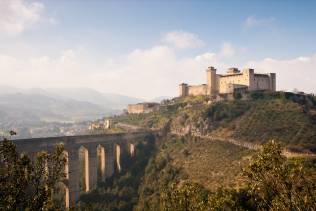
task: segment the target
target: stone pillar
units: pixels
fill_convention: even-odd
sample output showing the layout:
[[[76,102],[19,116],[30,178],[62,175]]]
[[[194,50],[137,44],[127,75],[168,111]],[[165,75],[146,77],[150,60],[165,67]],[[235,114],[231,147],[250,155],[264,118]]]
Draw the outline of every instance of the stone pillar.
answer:
[[[113,175],[114,171],[115,151],[114,153],[115,149],[114,150],[113,145],[107,145],[105,148],[105,167],[106,165],[105,171],[106,177],[111,177]]]
[[[106,168],[105,161],[106,163],[105,156],[105,151],[103,146],[99,145],[98,145],[97,149],[98,165],[98,181],[103,181],[104,183],[106,175],[105,172],[106,174],[105,170]]]
[[[119,172],[121,172],[122,168],[121,167],[121,149],[120,145],[116,144],[115,147],[115,154],[116,166],[116,170]]]
[[[69,194],[69,198],[70,206],[75,206],[75,205],[79,199],[80,193],[79,181],[80,177],[80,171],[79,158],[78,149],[75,148],[70,151],[68,151],[68,156],[69,176],[68,182]]]
[[[79,149],[79,176],[79,187],[80,191],[87,192],[90,190],[89,177],[89,153],[88,149],[83,146],[82,145]]]
[[[97,147],[95,146],[93,146],[87,149],[89,149],[89,156],[88,161],[89,169],[88,167],[89,181],[89,190],[96,187],[97,181],[97,168],[98,164],[97,155]]]
[[[135,145],[131,143],[129,146],[130,146],[130,151],[129,149],[130,153],[130,156],[133,157],[134,157],[135,153]]]
[[[65,197],[64,195],[65,199],[65,208],[68,209],[69,209],[70,205],[69,190],[67,186],[64,186],[65,190],[64,188],[65,192]]]

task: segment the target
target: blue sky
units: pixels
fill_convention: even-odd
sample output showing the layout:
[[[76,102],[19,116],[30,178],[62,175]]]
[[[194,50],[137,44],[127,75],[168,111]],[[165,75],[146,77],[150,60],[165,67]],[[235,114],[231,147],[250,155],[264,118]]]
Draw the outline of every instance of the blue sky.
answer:
[[[287,90],[297,88],[310,92],[316,92],[316,87],[306,75],[315,76],[316,52],[316,1],[292,1],[182,1],[103,1],[99,0],[79,1],[66,1],[0,0],[0,71],[5,75],[14,73],[16,80],[0,80],[0,84],[10,84],[27,88],[32,87],[48,87],[83,86],[92,88],[105,92],[115,92],[149,99],[158,95],[177,95],[177,83],[184,81],[191,83],[204,83],[204,69],[212,64],[223,72],[229,66],[245,67],[250,65],[262,71],[275,72],[280,76],[278,88]],[[301,77],[297,82],[297,75]]]
[[[126,1],[75,1],[43,1],[47,5],[48,15],[54,17],[58,23],[59,27],[52,27],[46,31],[35,31],[39,36],[30,33],[28,38],[34,42],[39,42],[33,38],[40,38],[41,36],[50,37],[52,42],[63,45],[67,44],[72,47],[82,43],[101,53],[113,54],[114,53],[121,54],[137,48],[146,48],[154,44],[161,34],[177,29],[197,33],[206,44],[204,48],[208,50],[218,50],[222,42],[229,41],[236,45],[245,46],[253,51],[252,55],[258,57],[274,56],[280,58],[285,58],[302,54],[310,54],[315,52],[315,45],[310,45],[315,42],[316,32],[316,1],[245,1]],[[270,21],[265,28],[255,27],[251,29],[245,29],[244,22],[250,15],[260,20]],[[61,34],[66,37],[55,40]]]

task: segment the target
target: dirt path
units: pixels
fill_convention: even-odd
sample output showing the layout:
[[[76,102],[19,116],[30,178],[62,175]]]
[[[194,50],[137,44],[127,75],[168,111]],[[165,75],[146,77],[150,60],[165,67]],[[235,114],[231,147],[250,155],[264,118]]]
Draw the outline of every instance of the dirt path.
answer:
[[[262,149],[262,145],[258,144],[255,144],[250,142],[242,141],[230,138],[223,138],[215,136],[207,135],[204,136],[200,135],[192,135],[196,137],[197,137],[214,141],[221,141],[228,142],[232,144],[246,148],[253,150],[258,150]],[[298,153],[292,152],[286,149],[284,149],[282,154],[288,158],[300,157],[303,158],[316,158],[316,154],[314,153]],[[120,127],[127,129],[134,130],[144,129],[144,128],[134,125],[122,123],[120,123],[116,124]],[[175,135],[183,136],[186,134],[181,134],[177,132],[173,131],[171,133]]]
[[[123,123],[118,123],[115,125],[124,129],[131,130],[137,130],[144,129],[142,127],[134,125]]]

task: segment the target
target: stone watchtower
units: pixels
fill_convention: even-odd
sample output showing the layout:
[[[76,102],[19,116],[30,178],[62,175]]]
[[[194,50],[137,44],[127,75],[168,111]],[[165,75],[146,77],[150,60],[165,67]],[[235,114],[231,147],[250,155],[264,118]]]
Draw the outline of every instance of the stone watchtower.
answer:
[[[188,84],[184,83],[183,83],[179,85],[179,89],[180,97],[184,97],[188,95]]]
[[[276,90],[276,74],[274,73],[270,73],[270,91],[275,92]]]
[[[207,75],[207,95],[215,95],[217,91],[216,86],[217,86],[216,81],[216,70],[215,68],[211,66],[212,67],[208,67],[206,71]]]

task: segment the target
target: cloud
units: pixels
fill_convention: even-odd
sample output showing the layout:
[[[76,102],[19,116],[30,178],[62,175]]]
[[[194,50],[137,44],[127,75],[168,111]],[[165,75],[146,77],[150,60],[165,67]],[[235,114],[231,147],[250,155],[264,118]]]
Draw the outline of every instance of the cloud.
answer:
[[[62,63],[72,63],[74,60],[76,56],[75,51],[72,49],[66,49],[68,50],[63,50],[61,53],[61,57],[60,59]]]
[[[275,22],[275,18],[274,17],[264,18],[260,19],[254,16],[250,16],[245,20],[244,24],[246,28],[250,28],[262,26],[268,26],[274,23]]]
[[[203,46],[203,41],[199,39],[198,35],[192,33],[181,31],[172,31],[163,35],[162,41],[165,43],[177,48],[182,49],[191,48],[195,48]]]
[[[100,61],[96,61],[92,58],[86,58],[87,52],[83,52],[75,49],[69,49],[61,51],[59,56],[55,57],[44,56],[24,59],[0,55],[0,84],[6,84],[12,86],[28,88],[36,86],[44,88],[53,87],[90,87],[105,92],[112,92],[150,99],[157,96],[167,95],[170,96],[177,96],[178,92],[178,84],[185,82],[196,84],[205,83],[205,69],[211,65],[226,68],[225,64],[220,63],[218,57],[215,53],[207,52],[190,57],[178,57],[176,49],[163,45],[157,45],[147,49],[137,49],[132,51],[124,56],[110,58]]]
[[[44,19],[43,16],[44,4],[37,2],[33,1],[29,2],[24,0],[0,0],[0,32],[11,35],[15,35],[21,33],[37,23],[38,23]],[[51,18],[48,20],[52,21],[53,19]]]
[[[158,45],[148,49],[136,50],[128,54],[126,57],[118,59],[111,59],[108,65],[105,65],[103,72],[96,74],[92,80],[97,84],[105,84],[110,88],[117,92],[149,99],[158,96],[166,95],[169,96],[176,96],[178,91],[178,86],[181,82],[200,83],[205,83],[205,69],[211,64],[217,62],[215,56],[211,53],[207,53],[191,57],[179,58],[176,54],[175,49],[167,46]]]
[[[158,96],[178,96],[178,84],[185,82],[191,84],[200,84],[206,82],[205,71],[208,66],[213,66],[217,68],[219,73],[222,73],[228,68],[235,65],[227,62],[239,55],[235,53],[233,45],[226,42],[218,52],[205,52],[190,56],[179,56],[179,52],[174,48],[167,45],[157,45],[144,49],[135,49],[124,55],[101,60],[97,60],[84,49],[67,49],[60,51],[59,55],[54,57],[42,55],[44,56],[26,58],[6,55],[0,55],[0,84],[4,84],[21,88],[42,87],[40,88],[59,87],[87,87],[96,89],[103,92],[119,93],[142,98],[151,99]],[[316,93],[316,88],[313,79],[316,78],[316,54],[314,55],[294,58],[286,60],[280,60],[272,58],[267,58],[262,60],[246,62],[238,68],[249,67],[254,68],[256,72],[277,72],[277,88],[281,90],[292,90],[296,88],[303,91]]]
[[[9,56],[5,55],[1,55],[0,53],[0,70],[2,69],[6,69],[15,68],[15,67],[17,63],[17,62],[16,58]]]
[[[299,90],[304,91],[310,93],[316,93],[316,87],[315,83],[316,73],[316,54],[304,57],[302,56],[296,58],[285,60],[280,60],[271,58],[267,58],[260,61],[251,61],[246,64],[246,66],[255,68],[257,71],[268,72],[275,72],[277,76],[277,89],[282,90],[286,90],[291,91],[295,88]]]
[[[220,57],[232,57],[235,53],[235,49],[232,44],[228,42],[224,42],[220,51],[219,54]]]

